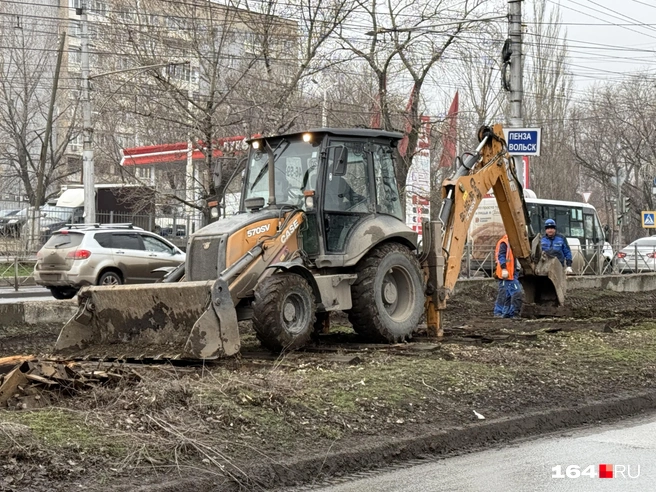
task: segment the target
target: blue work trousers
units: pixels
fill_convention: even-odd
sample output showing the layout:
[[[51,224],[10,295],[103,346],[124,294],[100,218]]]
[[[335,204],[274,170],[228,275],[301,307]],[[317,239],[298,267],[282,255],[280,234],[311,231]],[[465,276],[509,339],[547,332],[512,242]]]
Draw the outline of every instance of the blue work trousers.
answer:
[[[499,280],[499,288],[497,297],[494,308],[494,316],[497,317],[511,318],[520,316],[520,314],[522,303],[523,292],[519,281],[515,279],[516,280]]]

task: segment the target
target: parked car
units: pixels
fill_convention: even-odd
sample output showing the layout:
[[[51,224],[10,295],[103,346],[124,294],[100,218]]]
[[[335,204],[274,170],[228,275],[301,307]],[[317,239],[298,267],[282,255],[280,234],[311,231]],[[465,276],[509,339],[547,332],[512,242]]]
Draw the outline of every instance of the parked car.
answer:
[[[186,237],[186,226],[183,224],[176,224],[176,231],[175,236],[180,237]],[[173,225],[161,228],[160,236],[164,237],[173,236]]]
[[[0,216],[0,236],[19,237],[20,235],[21,229],[27,221],[27,215],[28,209],[8,211],[5,215]]]
[[[6,210],[1,210],[0,213],[0,218],[5,217],[10,215],[14,215],[20,211],[20,209],[8,209]]]
[[[656,236],[639,238],[621,250],[617,255],[616,265],[619,272],[624,273],[635,273],[647,271],[656,271]]]
[[[41,214],[40,223],[41,240],[44,242],[50,238],[53,232],[60,229],[68,224],[80,224],[84,222],[83,213],[83,209],[72,207],[55,206],[49,205],[43,205],[40,210]]]
[[[49,288],[53,296],[58,299],[69,299],[75,296],[80,288],[87,285],[113,285],[155,282],[163,276],[168,267],[176,267],[185,261],[186,255],[176,246],[153,233],[131,226],[88,226],[80,225],[69,227],[56,231],[37,254],[34,276],[36,283]]]

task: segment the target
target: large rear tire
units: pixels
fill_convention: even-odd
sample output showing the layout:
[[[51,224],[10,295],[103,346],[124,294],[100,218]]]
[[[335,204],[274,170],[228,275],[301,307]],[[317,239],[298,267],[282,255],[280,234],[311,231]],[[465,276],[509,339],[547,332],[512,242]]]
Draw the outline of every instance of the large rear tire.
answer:
[[[397,243],[386,243],[372,250],[356,267],[358,278],[352,286],[353,307],[348,313],[349,320],[358,334],[370,340],[378,342],[399,342],[409,338],[416,329],[424,310],[424,285],[423,274],[416,256],[406,247]]]
[[[253,313],[252,324],[258,338],[265,347],[273,351],[294,350],[302,347],[307,344],[312,335],[316,318],[316,307],[312,288],[302,276],[288,272],[280,272],[267,277],[257,285],[254,292]]]

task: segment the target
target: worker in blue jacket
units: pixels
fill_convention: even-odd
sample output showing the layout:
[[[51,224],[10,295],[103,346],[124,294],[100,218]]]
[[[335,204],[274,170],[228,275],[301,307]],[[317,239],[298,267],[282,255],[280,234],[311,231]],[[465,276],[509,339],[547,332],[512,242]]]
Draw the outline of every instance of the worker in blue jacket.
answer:
[[[566,266],[566,274],[573,274],[572,266],[572,254],[566,238],[561,234],[556,232],[556,222],[552,219],[547,219],[544,224],[545,230],[545,234],[541,239],[541,247],[543,252],[548,256],[557,258],[563,266]]]

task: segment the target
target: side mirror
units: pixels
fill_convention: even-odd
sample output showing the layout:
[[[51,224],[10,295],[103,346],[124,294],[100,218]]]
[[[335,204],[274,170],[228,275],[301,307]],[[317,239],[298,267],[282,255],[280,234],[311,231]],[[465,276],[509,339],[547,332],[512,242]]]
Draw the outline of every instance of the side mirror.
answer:
[[[346,168],[348,160],[348,149],[344,146],[335,149],[335,159],[333,175],[338,176],[344,176],[346,173]]]

